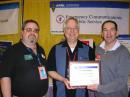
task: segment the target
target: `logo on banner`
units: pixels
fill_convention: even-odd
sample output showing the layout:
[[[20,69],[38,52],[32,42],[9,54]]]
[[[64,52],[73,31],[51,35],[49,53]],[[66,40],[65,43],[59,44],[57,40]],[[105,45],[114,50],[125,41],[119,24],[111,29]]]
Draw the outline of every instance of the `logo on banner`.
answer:
[[[57,23],[61,23],[60,24],[64,22],[65,19],[63,15],[58,15],[56,18]]]

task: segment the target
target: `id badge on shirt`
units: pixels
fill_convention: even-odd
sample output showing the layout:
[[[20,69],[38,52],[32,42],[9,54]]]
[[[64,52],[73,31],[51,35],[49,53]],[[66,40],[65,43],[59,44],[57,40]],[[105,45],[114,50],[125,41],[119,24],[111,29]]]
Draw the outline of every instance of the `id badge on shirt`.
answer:
[[[47,78],[47,74],[45,69],[46,68],[42,66],[38,66],[38,68],[41,81],[42,80]]]

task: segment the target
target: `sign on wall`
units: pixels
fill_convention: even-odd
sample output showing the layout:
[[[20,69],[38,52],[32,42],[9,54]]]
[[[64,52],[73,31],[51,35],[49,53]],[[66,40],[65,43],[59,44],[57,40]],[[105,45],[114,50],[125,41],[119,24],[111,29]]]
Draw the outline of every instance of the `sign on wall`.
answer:
[[[18,32],[18,22],[19,8],[19,3],[8,3],[4,4],[0,4],[0,34],[14,34]]]
[[[119,35],[118,39],[120,43],[124,45],[129,51],[130,53],[130,35]]]
[[[0,39],[0,65],[2,61],[2,57],[7,48],[11,46],[12,44],[12,42],[10,41],[1,41]]]
[[[54,34],[62,34],[63,32],[63,24],[66,19],[72,16],[78,19],[80,23],[80,33],[83,34],[100,34],[101,30],[101,24],[106,20],[112,20],[116,21],[119,27],[119,33],[122,34],[128,34],[129,30],[129,16],[130,18],[129,11],[129,3],[125,2],[114,2],[92,1],[80,1],[82,2],[76,1],[51,1],[50,4],[50,31]]]

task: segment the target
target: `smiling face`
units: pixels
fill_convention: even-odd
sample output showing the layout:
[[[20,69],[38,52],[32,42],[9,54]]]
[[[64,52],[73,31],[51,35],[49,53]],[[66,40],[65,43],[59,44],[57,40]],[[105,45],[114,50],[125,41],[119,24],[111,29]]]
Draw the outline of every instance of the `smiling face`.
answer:
[[[77,41],[79,34],[79,29],[77,21],[73,19],[71,19],[67,21],[66,24],[65,28],[64,29],[64,33],[65,37],[68,42],[77,42]]]
[[[38,28],[37,24],[36,24],[32,22],[28,22],[25,26],[21,33],[21,39],[25,45],[35,45],[38,39],[39,32],[39,28]]]
[[[118,35],[117,29],[115,24],[111,22],[106,22],[102,27],[102,36],[104,40],[106,43],[107,44],[111,44],[115,43],[116,39],[116,38]]]

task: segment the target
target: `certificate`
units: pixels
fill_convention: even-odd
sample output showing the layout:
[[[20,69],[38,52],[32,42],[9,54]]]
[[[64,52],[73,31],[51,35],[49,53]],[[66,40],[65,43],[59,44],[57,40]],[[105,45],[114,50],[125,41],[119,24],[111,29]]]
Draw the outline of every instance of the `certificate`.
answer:
[[[69,68],[70,72],[69,71],[70,82],[70,86],[85,86],[95,84],[100,84],[100,66],[98,61],[92,61],[78,62],[71,61],[69,64]]]

